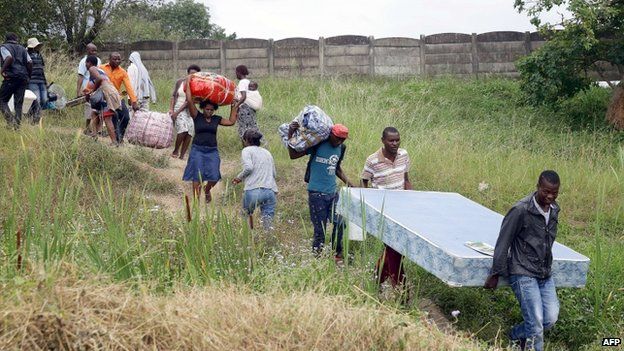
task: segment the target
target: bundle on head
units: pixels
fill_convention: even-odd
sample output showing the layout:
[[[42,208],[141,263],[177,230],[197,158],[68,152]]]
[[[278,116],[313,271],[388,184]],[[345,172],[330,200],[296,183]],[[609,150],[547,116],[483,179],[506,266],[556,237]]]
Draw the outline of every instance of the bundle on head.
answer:
[[[232,81],[225,77],[211,72],[198,72],[191,75],[190,82],[191,95],[197,100],[201,101],[208,100],[218,105],[229,105],[233,101],[236,85]]]

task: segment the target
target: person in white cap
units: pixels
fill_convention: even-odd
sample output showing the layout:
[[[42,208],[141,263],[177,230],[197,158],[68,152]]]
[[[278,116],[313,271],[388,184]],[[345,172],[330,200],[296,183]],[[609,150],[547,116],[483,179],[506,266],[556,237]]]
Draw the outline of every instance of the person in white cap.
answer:
[[[28,53],[32,61],[33,69],[28,85],[28,90],[31,90],[36,96],[36,100],[33,104],[29,112],[32,116],[34,122],[38,122],[41,116],[41,110],[44,109],[47,104],[48,99],[47,90],[47,81],[45,75],[45,62],[40,52],[42,44],[38,39],[33,37],[28,39],[27,44]]]
[[[138,99],[139,107],[142,109],[149,110],[149,102],[156,103],[157,99],[155,88],[150,78],[150,76],[146,68],[143,64],[139,53],[135,51],[131,53],[129,57],[130,65],[127,71],[132,86]]]

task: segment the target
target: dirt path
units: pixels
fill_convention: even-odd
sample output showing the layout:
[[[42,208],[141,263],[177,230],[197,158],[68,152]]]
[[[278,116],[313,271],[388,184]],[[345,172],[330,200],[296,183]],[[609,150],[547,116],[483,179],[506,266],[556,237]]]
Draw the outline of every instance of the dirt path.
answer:
[[[162,178],[176,185],[176,190],[171,193],[164,194],[152,193],[148,195],[165,208],[164,209],[173,214],[184,211],[185,206],[184,199],[184,195],[192,196],[192,188],[189,183],[182,181],[182,177],[187,161],[186,159],[182,160],[170,157],[172,150],[168,148],[166,149],[148,149],[149,152],[153,152],[156,156],[168,158],[168,165],[164,168],[157,168],[133,158],[135,162],[139,163],[141,167],[145,167]],[[231,174],[235,171],[237,164],[235,160],[222,160],[221,165],[221,172],[223,176]],[[120,147],[110,147],[113,149],[131,158],[133,150],[144,147],[127,143]],[[225,188],[224,179],[215,185],[211,192],[214,201],[220,201]],[[100,140],[107,140],[102,137]]]
[[[176,185],[175,190],[169,193],[147,193],[146,195],[157,202],[164,209],[172,214],[177,214],[185,210],[184,195],[192,196],[192,188],[190,184],[181,180],[187,161],[186,159],[182,160],[170,157],[172,150],[171,148],[161,149],[154,149],[131,144],[126,142],[121,147],[115,147],[111,145],[110,137],[100,137],[96,140],[103,145],[109,147],[111,151],[121,154],[136,163],[136,165],[157,175],[163,179]],[[163,168],[155,167],[144,161],[137,159],[136,155],[137,149],[142,149],[145,151],[153,153],[155,157],[163,157],[167,159],[167,166]],[[234,174],[238,166],[237,160],[226,160],[222,159],[221,166],[221,172],[224,178],[229,175]],[[214,201],[220,201],[225,188],[224,179],[216,184],[211,193]],[[59,133],[76,135],[76,133],[81,134],[81,130],[68,128],[52,127],[50,129]]]

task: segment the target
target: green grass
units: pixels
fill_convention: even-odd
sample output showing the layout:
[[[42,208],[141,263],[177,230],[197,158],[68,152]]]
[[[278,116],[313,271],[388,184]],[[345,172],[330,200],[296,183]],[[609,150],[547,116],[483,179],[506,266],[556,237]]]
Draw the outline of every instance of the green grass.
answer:
[[[347,295],[354,304],[369,304],[378,291],[372,275],[381,244],[371,237],[363,244],[352,244],[356,259],[344,270],[337,269],[331,260],[314,260],[308,250],[311,235],[303,177],[305,161],[290,161],[276,134],[277,125],[291,120],[307,103],[318,104],[338,122],[351,128],[347,154],[343,166],[352,180],[358,180],[365,158],[379,148],[382,128],[391,125],[400,129],[403,147],[409,151],[412,162],[410,177],[416,190],[455,191],[501,213],[534,189],[537,175],[544,169],[556,169],[563,180],[559,200],[562,209],[558,241],[592,258],[587,286],[582,289],[558,289],[562,311],[555,329],[546,336],[552,349],[596,348],[602,337],[621,335],[624,326],[624,230],[624,135],[610,130],[602,120],[609,92],[595,88],[554,110],[524,106],[517,82],[498,78],[473,81],[449,79],[405,80],[349,78],[337,79],[258,79],[266,108],[258,113],[258,121],[276,161],[280,191],[276,221],[280,248],[273,247],[247,231],[235,209],[242,189],[227,189],[225,201],[201,216],[196,208],[193,221],[187,224],[181,215],[171,216],[143,198],[146,193],[171,191],[174,185],[162,183],[136,165],[138,161],[166,169],[168,163],[147,151],[136,151],[127,158],[111,152],[109,148],[76,135],[68,135],[27,127],[18,134],[2,129],[0,135],[1,190],[0,210],[3,235],[0,240],[0,280],[7,281],[20,274],[15,268],[16,254],[14,234],[19,227],[26,235],[26,263],[43,262],[51,266],[69,262],[82,268],[83,274],[106,273],[118,279],[147,283],[162,292],[177,284],[209,284],[218,279],[246,285],[257,291],[313,291],[328,295]],[[521,318],[514,296],[507,287],[491,292],[473,288],[450,288],[413,264],[406,263],[409,279],[419,296],[432,298],[446,312],[461,310],[457,327],[491,343]],[[238,160],[241,148],[234,128],[220,128],[219,141],[223,159]],[[46,122],[60,127],[81,127],[81,111],[71,110],[50,116]],[[155,78],[160,101],[151,108],[166,112],[172,81]],[[75,91],[75,80],[66,78],[57,80],[69,91]],[[414,306],[398,306],[406,313],[416,312]],[[489,183],[488,190],[479,191],[479,182]],[[227,106],[218,112],[224,115],[229,112]],[[235,174],[223,174],[226,181]]]

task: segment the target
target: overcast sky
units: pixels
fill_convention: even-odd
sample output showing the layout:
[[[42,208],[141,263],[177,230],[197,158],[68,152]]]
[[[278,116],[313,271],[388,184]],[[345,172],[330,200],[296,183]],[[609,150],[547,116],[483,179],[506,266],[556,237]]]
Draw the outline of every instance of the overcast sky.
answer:
[[[237,32],[237,38],[281,39],[291,37],[304,37],[314,39],[348,34],[370,36],[377,38],[394,36],[411,37],[447,32],[472,33],[480,33],[492,31],[535,31],[526,14],[519,14],[513,7],[513,0],[322,0],[201,0],[209,6],[213,22],[226,29],[227,33]],[[556,19],[559,15],[555,11],[544,19]]]

